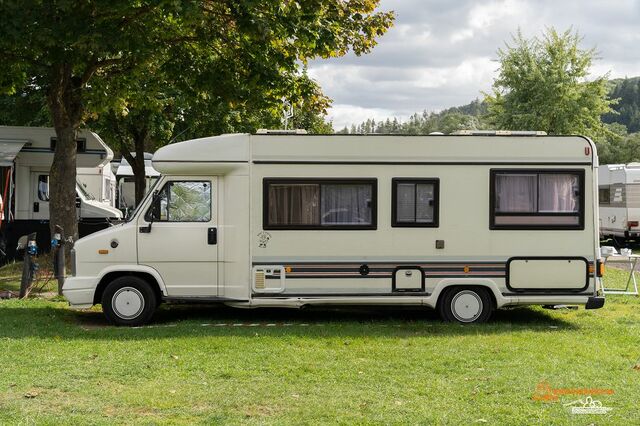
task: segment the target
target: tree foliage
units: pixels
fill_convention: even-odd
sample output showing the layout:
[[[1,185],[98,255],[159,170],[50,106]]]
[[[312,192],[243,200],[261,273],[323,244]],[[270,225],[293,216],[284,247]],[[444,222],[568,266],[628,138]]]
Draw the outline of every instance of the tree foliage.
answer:
[[[603,122],[608,123],[620,123],[625,125],[629,132],[636,132],[640,131],[640,77],[632,77],[634,78],[617,79],[609,81],[611,87],[609,95],[610,99],[617,99],[618,101],[613,107],[614,111],[603,116]]]
[[[326,58],[343,55],[351,48],[356,54],[367,53],[392,24],[393,12],[375,12],[379,0],[278,1],[274,0],[190,0],[178,2],[171,0],[114,0],[107,2],[92,0],[5,0],[0,2],[0,54],[3,59],[3,71],[0,75],[0,91],[8,94],[23,93],[28,88],[38,91],[45,101],[58,137],[51,173],[51,227],[61,224],[69,235],[78,236],[75,215],[75,134],[83,123],[105,113],[120,117],[125,110],[146,111],[150,99],[155,113],[154,91],[140,98],[139,92],[146,92],[145,81],[137,82],[134,78],[146,76],[148,82],[156,77],[174,84],[179,92],[193,100],[185,110],[195,104],[206,105],[205,112],[215,111],[228,120],[232,112],[245,109],[256,111],[263,103],[250,104],[258,99],[273,105],[297,80],[301,63],[316,57]]]
[[[571,30],[560,33],[552,28],[547,30],[541,38],[537,37],[525,39],[519,31],[513,38],[512,42],[498,52],[500,66],[499,73],[493,84],[493,93],[484,95],[488,106],[488,121],[499,129],[522,130],[541,130],[551,134],[582,134],[597,140],[608,133],[601,120],[601,116],[612,111],[611,106],[614,101],[607,98],[608,89],[606,75],[590,79],[590,69],[595,58],[595,50],[581,48],[580,44],[582,40],[578,33]]]

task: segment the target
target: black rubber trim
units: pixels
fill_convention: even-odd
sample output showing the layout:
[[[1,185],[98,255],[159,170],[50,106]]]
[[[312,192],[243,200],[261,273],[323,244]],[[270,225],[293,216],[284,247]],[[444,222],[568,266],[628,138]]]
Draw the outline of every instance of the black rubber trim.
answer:
[[[605,303],[605,297],[591,296],[588,300],[586,306],[585,304],[585,309],[599,309],[603,307]]]
[[[225,297],[213,296],[194,296],[192,297],[162,297],[163,301],[171,303],[195,303],[199,302],[203,303],[214,302],[250,302],[246,299],[237,299]]]
[[[567,292],[566,290],[563,292],[557,292],[545,290],[539,292],[523,293],[516,293],[502,292],[501,294],[506,297],[528,297],[551,296],[587,296],[592,297],[590,296],[594,293],[590,292],[583,293]]]
[[[428,162],[422,161],[342,161],[338,160],[334,161],[292,160],[253,160],[252,164],[288,164],[311,165],[471,165],[486,166],[490,165],[503,166],[592,166],[592,162],[459,162],[443,161],[439,162],[435,161]]]
[[[252,299],[263,298],[280,298],[284,299],[297,298],[311,298],[344,297],[392,297],[405,296],[403,297],[412,296],[416,297],[419,296],[424,297],[432,295],[430,293],[424,292],[420,293],[416,292],[397,292],[393,293],[307,293],[309,294],[301,293],[252,293]]]
[[[505,283],[507,288],[514,293],[532,293],[536,294],[545,293],[554,294],[563,293],[578,293],[583,292],[588,289],[590,280],[589,267],[590,262],[585,257],[566,257],[544,256],[537,256],[528,257],[524,256],[522,257],[512,257],[507,260],[505,271]],[[510,268],[511,262],[517,260],[574,260],[583,261],[585,264],[585,285],[581,288],[564,288],[554,289],[544,288],[540,289],[534,288],[513,288],[510,284]]]
[[[415,293],[420,292],[424,293],[425,287],[425,274],[423,269],[419,266],[400,266],[396,267],[392,275],[392,292],[403,293]],[[421,284],[420,288],[410,289],[396,289],[396,277],[397,273],[402,270],[414,270],[418,271],[421,275]]]

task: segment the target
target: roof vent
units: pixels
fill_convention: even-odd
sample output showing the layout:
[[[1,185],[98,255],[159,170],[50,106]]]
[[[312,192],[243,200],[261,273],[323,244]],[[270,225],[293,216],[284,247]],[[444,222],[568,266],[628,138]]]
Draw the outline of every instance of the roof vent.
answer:
[[[277,135],[288,134],[294,134],[303,135],[308,133],[305,129],[293,129],[289,130],[281,129],[258,129],[255,134],[273,134]]]

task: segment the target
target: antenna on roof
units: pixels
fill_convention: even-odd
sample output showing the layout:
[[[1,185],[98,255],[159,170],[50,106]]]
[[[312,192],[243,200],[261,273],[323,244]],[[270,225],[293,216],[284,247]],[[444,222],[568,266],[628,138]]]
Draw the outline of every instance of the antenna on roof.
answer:
[[[294,114],[293,109],[293,105],[284,97],[281,98],[281,99],[283,103],[283,121],[284,129],[287,130],[288,128],[288,123],[289,119],[293,117]]]

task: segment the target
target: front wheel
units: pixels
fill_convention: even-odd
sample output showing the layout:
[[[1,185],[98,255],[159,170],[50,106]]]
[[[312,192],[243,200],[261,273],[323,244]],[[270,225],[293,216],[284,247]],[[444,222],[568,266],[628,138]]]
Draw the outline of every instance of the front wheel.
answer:
[[[157,306],[157,298],[153,290],[147,282],[139,277],[131,276],[126,276],[117,278],[108,284],[102,296],[102,307],[105,317],[112,323],[116,325],[137,326],[147,323],[153,315]]]
[[[439,302],[439,313],[442,320],[450,322],[457,322],[465,324],[486,322],[490,317],[493,310],[493,301],[490,294],[486,289],[479,287],[454,287],[456,288],[446,289]]]

